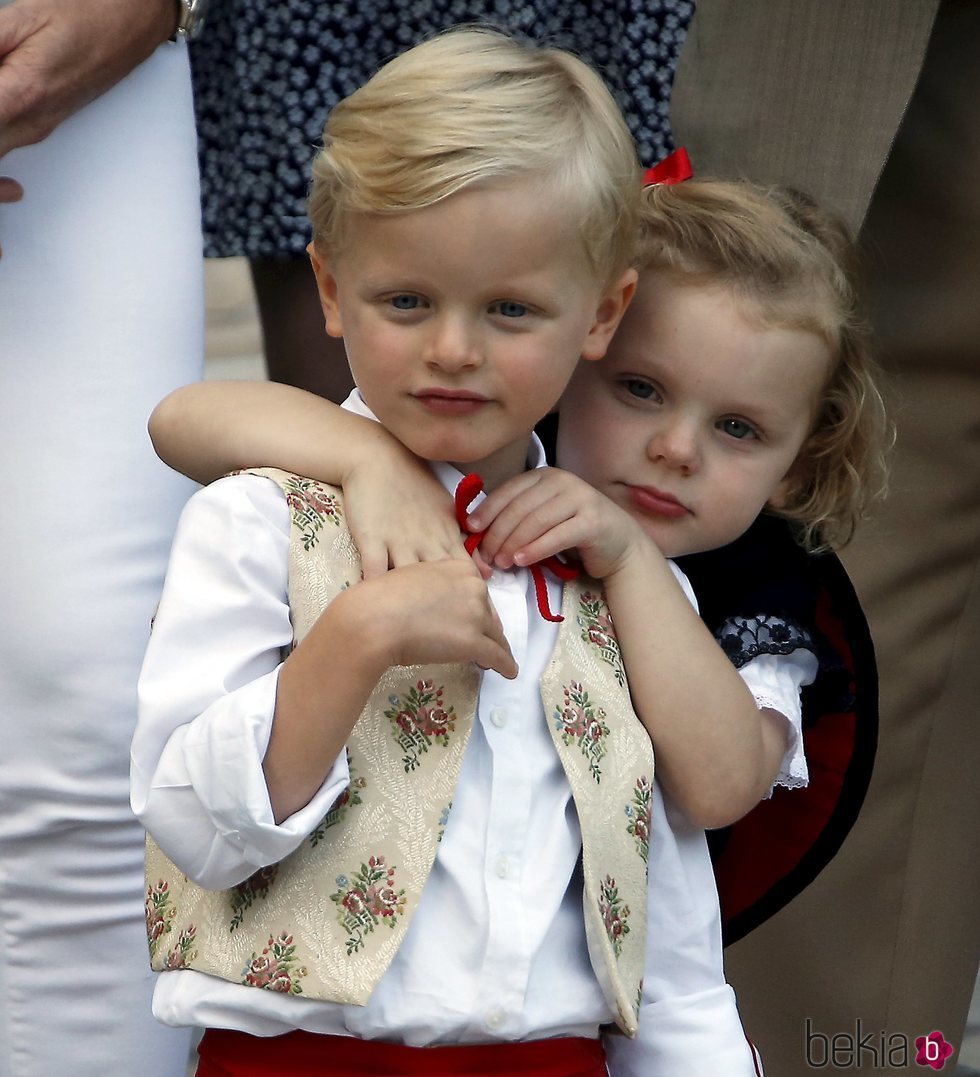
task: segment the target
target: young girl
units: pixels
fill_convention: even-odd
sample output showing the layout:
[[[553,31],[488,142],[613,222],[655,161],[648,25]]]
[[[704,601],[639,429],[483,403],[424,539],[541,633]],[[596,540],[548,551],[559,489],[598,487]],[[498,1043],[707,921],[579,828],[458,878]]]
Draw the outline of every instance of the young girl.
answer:
[[[491,494],[466,523],[470,531],[486,530],[478,551],[499,568],[524,565],[567,549],[577,549],[588,573],[606,579],[641,530],[664,556],[679,557],[724,547],[748,532],[761,511],[786,518],[803,548],[814,551],[842,545],[870,504],[883,492],[888,428],[858,307],[853,250],[846,232],[801,194],[720,181],[693,181],[644,189],[636,293],[603,362],[581,363],[562,399],[557,442],[558,462],[569,470],[529,470]],[[275,384],[211,383],[185,387],[160,404],[150,423],[155,445],[164,459],[201,482],[260,458],[344,483],[366,577],[417,559],[466,556],[445,493],[400,449],[324,400]],[[756,598],[761,572],[739,591],[727,580],[722,616],[706,594],[715,629],[766,716],[781,715],[779,758],[788,719],[791,750],[776,772],[772,752],[752,753],[752,730],[684,704],[685,684],[654,714],[642,714],[658,750],[658,780],[695,823],[716,828],[740,818],[776,783],[794,788],[807,784],[798,693],[816,674],[814,626],[795,602]],[[664,699],[677,680],[655,683],[690,641],[680,634],[675,650],[653,635],[646,610],[630,625],[631,609],[616,612],[616,625],[635,699]],[[762,521],[751,537],[760,535],[799,571],[783,532]],[[685,563],[715,586],[722,560],[695,559]],[[617,611],[616,587],[633,578],[619,572],[606,597]]]
[[[652,781],[651,743],[634,711],[599,583],[509,568],[484,582],[468,557],[400,566],[363,580],[339,491],[282,471],[228,478],[192,498],[179,529],[140,686],[141,712],[133,750],[133,805],[155,841],[148,844],[147,924],[157,983],[153,1011],[167,1023],[206,1025],[199,1074],[472,1072],[564,1075],[605,1073],[603,1029],[615,1023],[627,1036],[609,1036],[612,1073],[752,1074],[754,1068],[721,967],[717,909],[703,834],[666,809]],[[493,34],[468,30],[436,39],[396,59],[331,115],[315,170],[312,257],[329,333],[343,336],[360,391],[346,406],[371,420],[366,439],[429,461],[446,490],[476,470],[493,490],[544,459],[531,428],[556,402],[578,362],[600,360],[632,292],[637,170],[627,131],[595,73],[562,53],[521,46]],[[689,681],[683,705],[750,728],[751,749],[733,766],[757,785],[764,755],[783,756],[786,735],[775,725],[768,740],[750,697],[698,621],[663,557],[632,533],[628,558],[602,567],[611,583],[629,573],[619,606],[659,604],[670,613],[660,637],[687,637],[690,651],[661,664],[658,690],[676,674]]]

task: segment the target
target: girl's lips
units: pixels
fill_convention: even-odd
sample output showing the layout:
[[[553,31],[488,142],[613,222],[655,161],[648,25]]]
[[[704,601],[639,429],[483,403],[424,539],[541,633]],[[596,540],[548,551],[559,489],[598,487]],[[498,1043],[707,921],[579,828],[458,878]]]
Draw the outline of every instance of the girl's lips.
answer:
[[[690,510],[674,497],[655,488],[629,485],[628,490],[633,504],[642,512],[672,519],[678,519],[690,514]]]
[[[435,389],[414,393],[415,398],[428,410],[437,414],[450,415],[469,415],[479,410],[490,401],[486,398],[468,391]]]

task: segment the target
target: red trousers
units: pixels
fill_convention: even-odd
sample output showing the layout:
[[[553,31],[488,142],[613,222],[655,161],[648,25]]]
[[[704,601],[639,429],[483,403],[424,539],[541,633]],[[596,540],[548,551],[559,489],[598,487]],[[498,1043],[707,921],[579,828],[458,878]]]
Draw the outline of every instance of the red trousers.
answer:
[[[297,1031],[274,1037],[259,1037],[236,1031],[208,1029],[198,1047],[199,1062],[195,1077],[274,1077],[281,1074],[290,1077],[405,1077],[417,1074],[426,1077],[485,1077],[502,1073],[508,1077],[607,1077],[604,1049],[599,1039],[565,1038],[517,1043],[436,1047],[411,1047],[383,1042]]]

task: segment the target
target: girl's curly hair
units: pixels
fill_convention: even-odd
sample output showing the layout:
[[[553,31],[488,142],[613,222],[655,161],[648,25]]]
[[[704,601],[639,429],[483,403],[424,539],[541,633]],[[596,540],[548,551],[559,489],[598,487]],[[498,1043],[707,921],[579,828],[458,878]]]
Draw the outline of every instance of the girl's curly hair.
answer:
[[[820,210],[808,195],[793,189],[759,187],[747,182],[704,179],[644,189],[637,264],[641,270],[662,270],[692,283],[722,285],[744,303],[744,314],[764,326],[817,332],[830,348],[832,363],[811,433],[803,445],[791,473],[794,484],[779,514],[797,522],[800,544],[813,551],[842,547],[851,537],[858,522],[887,490],[887,457],[894,438],[879,389],[880,371],[873,357],[869,327],[863,312],[856,246],[843,223]]]

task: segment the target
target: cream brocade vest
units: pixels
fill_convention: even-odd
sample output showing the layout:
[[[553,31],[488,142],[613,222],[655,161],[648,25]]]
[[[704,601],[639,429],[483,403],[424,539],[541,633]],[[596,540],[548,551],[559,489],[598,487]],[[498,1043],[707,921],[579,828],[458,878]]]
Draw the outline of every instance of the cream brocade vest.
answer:
[[[191,969],[256,988],[363,1006],[395,956],[416,909],[450,812],[462,759],[477,709],[479,674],[471,665],[392,667],[381,680],[352,731],[347,748],[351,784],[294,853],[227,891],[208,891],[191,882],[149,838],[147,842],[146,920],[152,967],[156,970]],[[583,576],[565,585],[558,641],[540,684],[544,715],[571,788],[582,832],[585,930],[592,967],[622,1031],[635,1035],[645,955],[647,865],[654,758],[650,740],[631,707],[619,650],[599,583]],[[271,469],[253,471],[280,484],[292,516],[288,585],[295,640],[301,640],[333,597],[360,578],[360,561],[343,518],[341,490]]]

